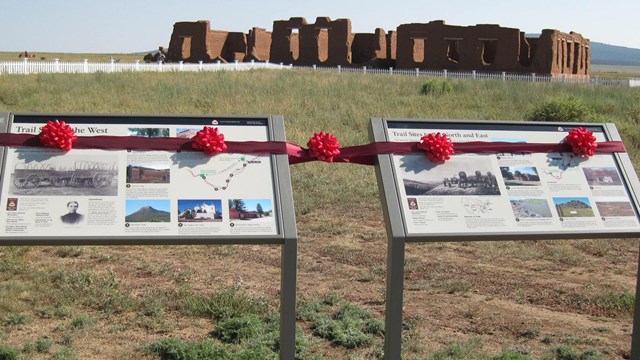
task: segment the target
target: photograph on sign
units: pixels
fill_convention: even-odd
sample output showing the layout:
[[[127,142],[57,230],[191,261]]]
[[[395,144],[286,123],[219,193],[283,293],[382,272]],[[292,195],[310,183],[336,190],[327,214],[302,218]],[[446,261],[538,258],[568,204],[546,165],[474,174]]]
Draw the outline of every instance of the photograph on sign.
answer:
[[[142,151],[83,149],[73,149],[65,153],[55,149],[19,147],[6,149],[1,201],[8,211],[0,213],[0,225],[5,235],[15,238],[57,236],[73,237],[146,235],[174,237],[196,235],[237,236],[271,236],[279,234],[275,205],[274,174],[271,155],[222,153],[212,157],[200,151]],[[104,135],[142,137],[181,137],[187,139],[196,134],[204,125],[217,127],[227,141],[269,141],[269,128],[267,119],[142,118],[132,118],[125,121],[110,122],[109,117],[93,119],[89,117],[75,121],[73,116],[66,119],[78,136]],[[47,122],[36,117],[15,116],[8,132],[37,135]]]
[[[408,235],[456,234],[470,232],[475,234],[503,232],[516,233],[520,231],[539,232],[640,231],[637,209],[623,180],[614,154],[608,153],[585,157],[569,153],[531,153],[457,154],[443,162],[433,163],[423,154],[391,155],[402,213]],[[474,124],[467,127],[443,123],[399,122],[387,121],[386,134],[389,141],[404,142],[418,142],[423,135],[440,132],[446,134],[454,144],[471,141],[525,143],[561,143],[568,131],[556,126],[515,129],[513,125],[503,126],[496,124]],[[599,142],[608,141],[601,128],[593,134]]]

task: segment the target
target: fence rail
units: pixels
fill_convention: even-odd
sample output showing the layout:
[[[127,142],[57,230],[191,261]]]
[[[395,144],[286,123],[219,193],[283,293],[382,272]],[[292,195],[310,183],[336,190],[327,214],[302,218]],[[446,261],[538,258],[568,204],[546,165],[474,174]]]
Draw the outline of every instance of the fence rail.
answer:
[[[121,63],[116,61],[104,62],[90,62],[86,60],[82,62],[65,62],[57,60],[49,61],[30,61],[26,58],[20,61],[6,61],[0,62],[0,75],[9,74],[71,73],[91,73],[102,72],[106,73],[127,72],[194,72],[227,71],[243,71],[257,69],[304,69],[316,71],[329,71],[341,73],[358,73],[378,75],[394,75],[424,77],[437,77],[459,79],[470,79],[477,80],[486,79],[506,81],[537,82],[576,84],[591,84],[595,85],[640,87],[640,78],[617,79],[594,76],[590,77],[565,75],[556,76],[522,73],[462,71],[407,69],[355,67],[342,67],[296,66],[263,62],[245,62],[223,63],[219,62],[213,63],[182,63],[144,63],[137,61],[133,63]]]

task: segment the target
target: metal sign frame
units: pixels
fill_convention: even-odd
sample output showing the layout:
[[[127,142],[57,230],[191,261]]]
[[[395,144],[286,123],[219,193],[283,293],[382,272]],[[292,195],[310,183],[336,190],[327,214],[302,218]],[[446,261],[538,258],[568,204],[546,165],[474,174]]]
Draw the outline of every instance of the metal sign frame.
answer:
[[[399,185],[402,176],[397,173],[393,154],[377,155],[376,174],[379,188],[388,240],[387,247],[386,305],[385,320],[385,342],[384,349],[385,359],[399,359],[401,355],[402,315],[404,276],[405,244],[409,242],[432,242],[509,240],[604,238],[627,238],[640,236],[640,229],[605,230],[598,231],[575,229],[575,231],[505,231],[483,232],[459,231],[444,233],[413,233],[409,231],[404,209],[406,200]],[[476,129],[486,127],[507,129],[520,132],[537,127],[550,128],[574,128],[580,126],[597,129],[603,133],[607,141],[622,141],[614,124],[572,123],[544,123],[497,121],[442,120],[371,118],[369,130],[371,141],[379,142],[390,141],[399,141],[389,136],[390,123],[393,127],[399,124],[411,129],[457,130]],[[613,156],[637,220],[640,207],[640,184],[630,159],[626,153],[614,153]],[[636,300],[632,342],[631,358],[640,358],[640,302]],[[638,285],[636,289],[636,299],[640,296],[640,276],[638,276]]]
[[[271,160],[270,173],[264,175],[271,178],[273,186],[273,209],[276,225],[276,234],[231,236],[227,235],[160,235],[150,236],[143,233],[123,236],[111,236],[96,234],[80,237],[58,236],[23,236],[19,238],[8,236],[3,232],[0,236],[0,246],[19,246],[102,245],[183,245],[206,244],[212,245],[227,244],[281,244],[280,343],[280,359],[291,359],[295,357],[295,327],[297,256],[297,233],[288,158],[286,154],[267,155]],[[260,116],[194,115],[159,115],[147,114],[137,115],[58,113],[51,114],[33,113],[0,113],[0,132],[11,132],[16,119],[31,119],[36,123],[45,125],[47,120],[63,119],[72,126],[74,121],[82,121],[86,124],[91,124],[94,119],[96,125],[123,124],[134,126],[140,124],[163,124],[176,126],[186,124],[196,126],[211,125],[211,119],[223,119],[229,121],[259,121],[267,126],[268,141],[286,141],[284,122],[283,117],[278,115]],[[0,147],[0,162],[2,166],[0,189],[4,195],[7,189],[2,189],[3,178],[10,175],[6,170],[8,151],[7,147]],[[123,153],[127,150],[112,150]]]

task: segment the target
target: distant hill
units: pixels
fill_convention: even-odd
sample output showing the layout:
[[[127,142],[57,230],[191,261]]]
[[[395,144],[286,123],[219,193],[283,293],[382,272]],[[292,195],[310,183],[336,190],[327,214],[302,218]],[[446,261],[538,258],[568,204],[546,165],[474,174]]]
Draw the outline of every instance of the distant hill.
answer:
[[[126,222],[170,222],[170,213],[165,211],[158,210],[150,206],[146,206],[131,214],[126,216],[125,219]]]
[[[629,47],[618,46],[595,42],[591,42],[591,64],[613,65],[640,66],[640,49],[628,48]]]
[[[611,45],[603,43],[591,41],[590,43],[591,47],[591,64],[604,65],[640,66],[640,49],[631,48],[622,46]],[[538,37],[542,34],[531,33],[533,34],[526,34],[527,37]]]

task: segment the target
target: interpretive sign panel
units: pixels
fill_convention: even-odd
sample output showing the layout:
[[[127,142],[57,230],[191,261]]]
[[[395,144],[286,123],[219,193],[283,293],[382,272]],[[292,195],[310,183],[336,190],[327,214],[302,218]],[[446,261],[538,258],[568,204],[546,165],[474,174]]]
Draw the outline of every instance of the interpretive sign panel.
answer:
[[[387,262],[384,359],[396,359],[401,357],[404,266],[406,242],[481,240],[557,239],[574,238],[633,237],[640,235],[638,191],[640,184],[627,154],[623,152],[600,152],[590,157],[577,156],[572,152],[526,152],[472,151],[456,154],[444,162],[432,163],[424,153],[378,155],[376,169],[387,230]],[[489,145],[498,149],[498,144],[559,144],[573,128],[583,127],[592,132],[598,142],[621,141],[614,124],[598,124],[415,120],[375,118],[371,120],[371,136],[375,142],[419,142],[423,135],[444,133],[456,144],[463,148],[462,143],[484,149]],[[636,301],[632,345],[632,358],[640,357],[640,327],[639,306]],[[517,147],[501,145],[512,150]]]
[[[547,236],[556,237],[601,236],[616,236],[640,232],[640,222],[638,218],[637,178],[625,153],[600,153],[588,158],[569,153],[529,153],[459,154],[442,163],[431,163],[423,153],[386,156],[391,163],[391,173],[382,175],[382,181],[394,181],[396,198],[400,206],[401,218],[408,241],[442,241],[448,239],[471,238],[476,239],[519,238]],[[521,143],[560,143],[571,129],[582,126],[593,132],[598,142],[620,140],[613,124],[553,124],[498,122],[379,120],[380,132],[376,134],[376,141],[418,142],[423,135],[440,132],[446,134],[454,144],[473,141]]]
[[[73,149],[68,152],[48,148],[12,147],[5,149],[0,202],[5,211],[0,212],[0,245],[8,241],[17,242],[21,239],[42,240],[64,239],[68,242],[92,244],[123,240],[166,243],[206,243],[243,241],[253,239],[257,242],[281,242],[283,237],[282,198],[291,199],[286,155],[222,153],[212,157],[199,151],[141,151],[90,149]],[[284,141],[284,127],[282,117],[146,116],[9,114],[7,132],[22,134],[38,134],[48,120],[62,119],[72,126],[77,136],[131,136],[126,141],[136,142],[136,137],[173,137],[189,139],[205,126],[217,127],[227,141]],[[283,167],[284,171],[277,171],[278,163]],[[279,179],[285,172],[286,182]],[[283,205],[293,208],[291,203]]]

